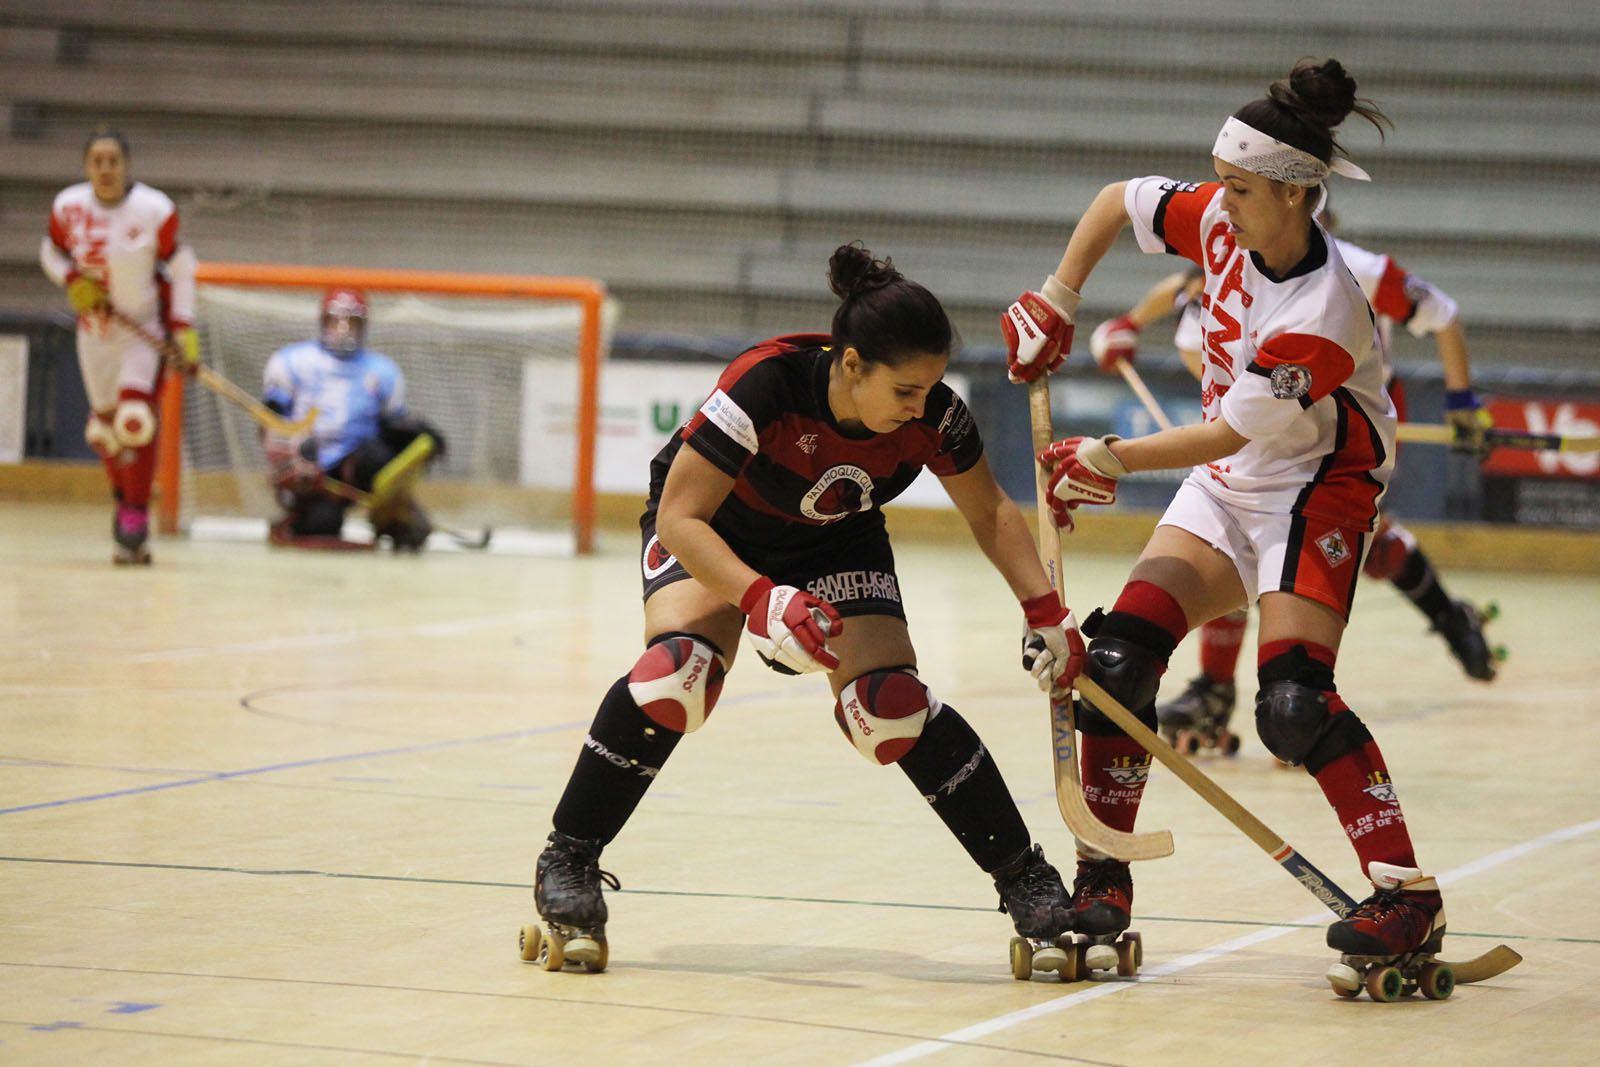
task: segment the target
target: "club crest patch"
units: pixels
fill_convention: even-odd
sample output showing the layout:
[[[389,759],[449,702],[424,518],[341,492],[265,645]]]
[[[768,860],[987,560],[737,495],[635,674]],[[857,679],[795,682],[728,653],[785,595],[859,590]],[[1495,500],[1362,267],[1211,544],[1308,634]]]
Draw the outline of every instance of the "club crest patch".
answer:
[[[1310,392],[1312,384],[1311,372],[1306,368],[1298,364],[1284,363],[1273,368],[1270,374],[1270,384],[1272,395],[1278,399],[1299,399],[1304,397]]]
[[[1321,551],[1331,567],[1337,568],[1351,558],[1351,552],[1348,544],[1341,531],[1334,529],[1318,538],[1314,541]]]

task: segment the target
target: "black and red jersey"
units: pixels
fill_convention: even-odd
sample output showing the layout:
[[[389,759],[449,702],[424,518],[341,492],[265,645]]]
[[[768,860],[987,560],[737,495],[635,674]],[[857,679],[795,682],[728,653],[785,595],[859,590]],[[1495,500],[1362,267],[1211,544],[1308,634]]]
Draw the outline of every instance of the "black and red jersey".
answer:
[[[904,491],[925,467],[940,477],[965,472],[981,459],[983,443],[968,407],[943,381],[936,384],[928,395],[922,417],[886,433],[844,430],[834,418],[827,400],[829,372],[835,354],[828,335],[801,334],[770,339],[742,353],[722,373],[712,394],[651,463],[650,509],[656,508],[671,462],[685,442],[736,481],[732,491],[713,518],[713,528],[740,548],[791,552],[884,523],[878,508]]]

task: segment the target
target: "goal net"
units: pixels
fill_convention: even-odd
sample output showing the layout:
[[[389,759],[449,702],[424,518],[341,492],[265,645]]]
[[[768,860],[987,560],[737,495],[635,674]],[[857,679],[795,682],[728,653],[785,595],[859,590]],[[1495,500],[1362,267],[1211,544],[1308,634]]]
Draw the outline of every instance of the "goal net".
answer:
[[[365,344],[395,360],[404,375],[408,409],[438,427],[447,451],[433,463],[418,495],[438,525],[473,532],[492,525],[498,542],[541,546],[533,550],[588,552],[592,545],[598,377],[616,311],[602,284],[591,279],[206,263],[198,271],[196,323],[205,364],[253,396],[260,396],[267,359],[285,345],[318,337],[320,297],[332,285],[365,289],[371,306]],[[261,532],[277,512],[259,428],[249,412],[192,380],[182,389],[180,433],[163,433],[170,449],[161,470],[160,521],[167,530]],[[346,523],[347,536],[361,537],[365,526],[354,508]],[[164,412],[169,430],[180,403],[172,398]]]

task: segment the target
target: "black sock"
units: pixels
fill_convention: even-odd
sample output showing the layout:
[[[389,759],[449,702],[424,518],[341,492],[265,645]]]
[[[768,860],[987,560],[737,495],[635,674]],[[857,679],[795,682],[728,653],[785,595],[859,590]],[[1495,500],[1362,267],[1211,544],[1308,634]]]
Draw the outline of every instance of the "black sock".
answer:
[[[602,701],[553,818],[554,829],[574,837],[608,844],[620,832],[682,735],[658,725],[641,710],[630,694],[626,675],[613,685]]]
[[[951,706],[945,704],[923,731],[915,746],[898,764],[975,861],[984,871],[992,871],[1030,845],[1032,839],[994,760],[973,729]]]
[[[1426,617],[1432,620],[1451,608],[1451,602],[1430,562],[1419,548],[1411,551],[1406,557],[1402,571],[1393,581],[1396,587],[1409,598]]]

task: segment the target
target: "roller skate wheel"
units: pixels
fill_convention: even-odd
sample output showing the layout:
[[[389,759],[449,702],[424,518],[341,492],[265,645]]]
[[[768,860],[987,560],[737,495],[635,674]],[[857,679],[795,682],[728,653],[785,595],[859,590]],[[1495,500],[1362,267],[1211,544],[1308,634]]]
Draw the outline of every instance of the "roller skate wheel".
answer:
[[[1125,939],[1118,942],[1115,947],[1116,961],[1116,971],[1119,977],[1134,977],[1138,972],[1142,954],[1141,945],[1138,940],[1129,940]]]
[[[1400,971],[1393,966],[1375,967],[1368,971],[1364,984],[1369,995],[1374,1001],[1386,1003],[1395,1001],[1401,996],[1404,985],[1404,979]]]
[[[1324,976],[1335,992],[1343,997],[1352,998],[1360,994],[1363,982],[1361,974],[1354,968],[1340,961],[1331,965]]]
[[[563,946],[564,962],[582,964],[587,971],[593,973],[603,969],[605,964],[605,949],[604,942],[590,935],[580,935],[567,940]]]
[[[1496,663],[1504,663],[1508,657],[1508,648],[1504,645],[1495,645],[1491,653]]]
[[[1171,746],[1176,747],[1179,730],[1175,727],[1166,725],[1162,725],[1160,731],[1161,738]]]
[[[1135,966],[1142,966],[1143,960],[1142,936],[1136,931],[1126,931],[1122,937],[1122,941],[1133,945],[1133,955]]]
[[[1240,749],[1241,745],[1241,741],[1240,737],[1229,732],[1225,732],[1222,736],[1219,747],[1225,756],[1231,757],[1236,756]]]
[[[538,925],[523,925],[519,933],[519,949],[520,959],[525,962],[534,962],[539,960],[542,941],[542,933]]]
[[[1011,938],[1009,946],[1011,970],[1013,978],[1019,981],[1028,981],[1031,977],[1033,966],[1033,952],[1031,944],[1028,940],[1019,936]]]
[[[1501,614],[1501,610],[1497,602],[1493,601],[1489,601],[1479,610],[1480,616],[1483,622],[1491,622],[1498,618]]]
[[[1456,981],[1453,969],[1447,964],[1431,962],[1423,966],[1418,976],[1418,984],[1421,991],[1427,999],[1442,1000],[1450,997],[1455,987]]]
[[[1177,742],[1174,746],[1181,755],[1192,756],[1199,752],[1201,745],[1200,736],[1193,731],[1183,730],[1178,733]]]
[[[561,970],[565,962],[565,941],[562,935],[554,929],[544,936],[543,943],[537,960],[545,971],[552,972]]]
[[[1110,944],[1093,943],[1086,946],[1084,950],[1083,959],[1085,967],[1090,971],[1109,970],[1116,968],[1118,963],[1118,955],[1116,949]]]

